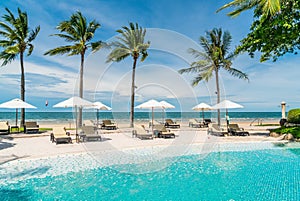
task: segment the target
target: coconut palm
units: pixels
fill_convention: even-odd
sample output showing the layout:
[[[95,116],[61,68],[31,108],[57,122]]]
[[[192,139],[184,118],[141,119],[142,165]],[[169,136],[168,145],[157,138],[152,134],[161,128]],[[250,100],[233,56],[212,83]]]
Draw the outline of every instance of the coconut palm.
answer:
[[[6,65],[20,56],[21,76],[21,100],[25,101],[25,76],[24,55],[27,49],[28,51],[26,56],[30,56],[33,51],[34,47],[31,42],[35,39],[38,34],[40,30],[40,26],[38,26],[32,30],[28,27],[28,20],[27,13],[21,11],[18,7],[18,15],[16,18],[13,14],[8,8],[4,8],[8,13],[2,16],[3,20],[4,21],[0,21],[0,36],[4,37],[0,42],[0,46],[4,49],[0,53],[0,59],[3,60],[2,66]],[[23,126],[25,122],[25,109],[21,109],[21,126]]]
[[[206,31],[206,37],[200,36],[200,44],[203,48],[205,52],[202,52],[191,48],[187,51],[199,60],[191,63],[189,68],[179,70],[179,73],[198,73],[191,84],[194,86],[198,85],[201,80],[207,81],[212,78],[213,74],[215,75],[216,84],[217,102],[218,104],[220,101],[219,74],[220,70],[223,69],[228,72],[232,75],[241,79],[248,80],[248,76],[244,73],[236,69],[231,67],[232,61],[236,55],[232,53],[229,53],[230,45],[232,38],[228,30],[223,33],[221,29],[214,28],[212,31]],[[218,111],[218,122],[220,125],[220,111]]]
[[[61,33],[57,34],[53,34],[52,36],[57,36],[64,39],[68,42],[71,42],[72,44],[55,48],[50,50],[45,53],[45,55],[51,55],[49,56],[66,54],[69,56],[80,55],[81,57],[80,71],[79,96],[83,99],[83,78],[84,64],[86,51],[90,48],[95,52],[103,47],[104,43],[102,41],[90,42],[93,39],[95,31],[102,26],[94,20],[88,23],[85,17],[79,11],[71,15],[70,19],[62,22],[56,27]],[[78,122],[79,126],[83,125],[82,124],[82,108],[80,108],[78,116],[79,117]]]
[[[235,17],[239,15],[242,12],[256,7],[261,14],[264,15],[274,15],[274,14],[279,12],[280,10],[280,4],[281,0],[239,0],[235,0],[231,2],[227,4],[226,4],[216,11],[218,12],[226,8],[232,7],[236,8],[235,10],[227,14],[230,16]]]
[[[129,23],[129,27],[123,26],[122,29],[116,31],[122,35],[116,37],[117,40],[110,45],[114,48],[113,49],[107,58],[107,62],[115,61],[119,62],[129,56],[131,56],[133,60],[132,74],[131,97],[130,120],[130,127],[133,127],[134,119],[134,113],[135,79],[135,72],[138,58],[141,56],[141,61],[144,61],[148,55],[147,50],[150,45],[149,41],[145,43],[144,40],[146,32],[146,29],[144,29],[137,24]]]

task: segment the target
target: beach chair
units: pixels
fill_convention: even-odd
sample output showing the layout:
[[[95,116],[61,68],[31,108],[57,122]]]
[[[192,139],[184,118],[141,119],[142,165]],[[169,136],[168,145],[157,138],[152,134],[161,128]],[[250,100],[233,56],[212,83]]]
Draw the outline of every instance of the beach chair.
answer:
[[[180,124],[178,124],[171,119],[166,119],[165,122],[165,127],[168,128],[180,128]]]
[[[0,131],[1,133],[5,133],[9,134],[10,132],[10,127],[8,121],[1,121],[0,124]]]
[[[240,128],[238,124],[229,124],[228,126],[228,130],[231,135],[244,136],[248,136],[250,135],[248,131],[246,131],[242,128]]]
[[[216,124],[210,124],[209,129],[208,127],[207,134],[209,135],[224,136],[228,135],[227,129],[225,129],[218,126],[220,125]]]
[[[154,120],[153,123],[153,125],[155,125],[164,124],[156,120]],[[152,121],[149,121],[149,127],[153,126],[152,125]]]
[[[208,127],[210,123],[212,123],[211,119],[204,119],[203,123],[204,125],[204,127]]]
[[[101,125],[101,129],[110,130],[116,130],[117,128],[116,124],[114,123],[110,120],[103,120]]]
[[[80,142],[81,141],[82,141],[97,140],[101,141],[102,140],[101,136],[98,133],[97,128],[93,126],[82,126],[81,131],[79,135]]]
[[[142,139],[142,140],[145,139],[153,139],[153,136],[151,132],[150,134],[148,129],[147,131],[144,126],[145,125],[137,125],[132,132],[132,137],[136,137]]]
[[[200,128],[206,126],[201,122],[199,122],[195,119],[189,119],[189,127],[196,128]]]
[[[50,141],[57,143],[55,144],[62,143],[72,143],[72,140],[70,136],[70,133],[66,132],[65,128],[63,127],[53,127],[52,130],[52,132],[50,136]]]
[[[33,121],[35,122],[25,122],[24,129],[24,133],[38,133],[39,131],[39,124],[38,126],[37,122]]]
[[[158,137],[159,138],[175,138],[175,134],[169,130],[168,131],[164,125],[154,125],[153,128],[154,135]]]

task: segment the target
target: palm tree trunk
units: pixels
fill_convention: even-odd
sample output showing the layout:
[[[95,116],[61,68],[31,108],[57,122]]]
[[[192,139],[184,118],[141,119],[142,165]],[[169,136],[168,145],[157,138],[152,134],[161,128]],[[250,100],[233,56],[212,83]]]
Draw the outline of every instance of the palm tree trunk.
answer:
[[[20,52],[20,57],[21,73],[21,100],[25,101],[25,76],[24,69],[23,56],[23,52]],[[21,110],[21,118],[20,127],[23,127],[25,124],[25,110],[23,107]]]
[[[218,68],[216,68],[215,73],[216,79],[216,83],[217,97],[217,103],[220,103],[220,94],[219,81]],[[217,110],[218,114],[218,124],[219,126],[221,122],[220,119],[220,109]]]
[[[79,97],[82,98],[83,98],[83,78],[84,62],[84,53],[81,53],[81,59],[80,74],[79,92]],[[79,107],[78,122],[78,126],[81,127],[82,127],[82,107]],[[77,122],[77,119],[76,120]]]
[[[133,128],[134,126],[134,109],[135,93],[135,75],[136,65],[138,57],[134,57],[133,67],[132,76],[132,80],[131,95],[131,100],[130,121],[130,127]]]

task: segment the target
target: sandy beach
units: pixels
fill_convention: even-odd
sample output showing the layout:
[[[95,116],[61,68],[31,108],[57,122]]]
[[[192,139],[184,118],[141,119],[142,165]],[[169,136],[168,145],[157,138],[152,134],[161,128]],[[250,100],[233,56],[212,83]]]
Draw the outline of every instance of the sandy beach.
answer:
[[[181,124],[181,129],[172,129],[176,136],[175,139],[170,139],[156,138],[152,140],[140,140],[142,139],[132,137],[132,129],[128,127],[128,124],[122,124],[118,125],[118,129],[110,131],[104,130],[98,130],[102,137],[102,141],[94,142],[76,143],[75,138],[75,130],[69,130],[72,138],[72,144],[55,144],[50,141],[50,131],[38,134],[19,134],[1,135],[0,152],[0,163],[4,163],[9,161],[18,159],[21,160],[59,156],[69,154],[76,154],[92,152],[123,151],[133,149],[141,149],[157,147],[184,147],[183,150],[177,151],[174,155],[180,154],[189,150],[189,146],[194,145],[201,145],[206,146],[209,144],[240,143],[239,144],[245,143],[256,142],[256,143],[270,141],[268,142],[278,141],[278,138],[269,137],[269,131],[266,129],[273,128],[270,126],[250,126],[250,122],[239,122],[239,125],[249,132],[251,136],[237,136],[219,137],[207,135],[207,128],[189,128],[187,122]],[[42,124],[41,127],[51,128],[55,125]],[[62,123],[61,126],[67,126]]]

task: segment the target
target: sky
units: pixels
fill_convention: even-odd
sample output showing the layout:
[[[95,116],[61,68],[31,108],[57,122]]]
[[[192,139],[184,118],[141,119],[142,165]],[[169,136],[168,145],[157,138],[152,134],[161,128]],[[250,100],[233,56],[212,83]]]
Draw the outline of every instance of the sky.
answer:
[[[215,83],[214,77],[208,82],[200,82],[198,86],[192,88],[191,84],[194,74],[179,74],[178,70],[189,66],[196,59],[186,52],[188,48],[202,50],[199,44],[199,37],[204,36],[206,31],[216,28],[221,28],[225,31],[229,31],[232,36],[231,52],[247,34],[253,21],[253,12],[249,11],[242,13],[239,17],[233,18],[226,16],[227,10],[217,13],[216,10],[231,0],[202,0],[198,1],[190,0],[148,0],[144,1],[134,0],[122,1],[112,0],[108,1],[92,0],[85,1],[79,0],[49,0],[45,1],[31,0],[0,1],[0,15],[6,14],[5,6],[16,14],[18,7],[27,12],[30,29],[40,25],[41,29],[37,37],[34,41],[34,50],[31,56],[25,57],[26,101],[38,108],[30,111],[60,111],[64,109],[52,108],[55,104],[78,94],[78,84],[80,60],[80,56],[43,56],[47,50],[70,43],[51,35],[59,32],[55,28],[61,21],[68,20],[74,12],[81,11],[88,21],[97,20],[102,26],[95,32],[94,41],[99,40],[110,42],[115,40],[117,35],[116,30],[128,25],[129,22],[136,22],[147,30],[146,41],[150,41],[149,56],[144,62],[138,62],[136,77],[136,105],[153,98],[160,101],[165,100],[177,107],[171,111],[192,111],[192,107],[199,103],[204,102],[212,105],[216,104]],[[250,81],[248,82],[231,76],[225,71],[220,72],[221,99],[228,99],[243,105],[243,109],[235,110],[240,112],[253,111],[261,112],[270,111],[280,111],[280,103],[283,101],[287,102],[287,109],[298,108],[300,103],[300,91],[298,87],[298,82],[300,71],[298,67],[300,60],[298,55],[287,54],[279,58],[277,62],[268,61],[263,63],[259,63],[259,52],[252,59],[245,53],[238,56],[233,62],[232,66],[248,74]],[[132,58],[129,57],[118,63],[107,63],[106,58],[111,50],[105,48],[95,53],[87,52],[84,73],[84,98],[93,101],[100,101],[112,107],[114,111],[129,111],[130,101]],[[16,98],[20,98],[20,70],[19,57],[8,65],[0,67],[0,103]],[[45,106],[47,100],[49,105]]]

